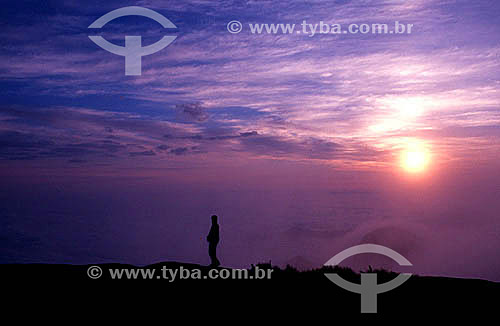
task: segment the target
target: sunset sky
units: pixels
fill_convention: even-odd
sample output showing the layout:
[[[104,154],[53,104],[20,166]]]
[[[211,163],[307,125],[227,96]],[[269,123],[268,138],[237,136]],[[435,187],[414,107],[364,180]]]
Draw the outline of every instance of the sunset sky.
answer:
[[[9,1],[0,14],[0,217],[0,262],[63,262],[70,263],[117,262],[144,264],[167,260],[208,264],[206,238],[212,213],[220,216],[221,233],[220,258],[224,266],[248,266],[261,260],[281,264],[297,259],[318,267],[341,250],[356,244],[368,242],[383,244],[401,253],[413,263],[415,273],[485,278],[500,281],[500,2],[492,0],[466,0],[204,1],[94,1],[60,1]],[[413,25],[412,34],[251,34],[248,24],[301,24],[304,20],[312,24],[387,23],[391,28],[395,21]],[[98,34],[123,47],[126,35],[141,35],[144,46],[155,42],[165,35],[177,35],[176,40],[163,50],[142,58],[142,76],[125,76],[125,58],[102,50],[87,37]],[[142,6],[160,12],[178,27],[167,30],[147,17],[121,17],[99,30],[88,30],[89,25],[107,12],[126,6]],[[225,25],[235,19],[244,25],[240,34],[229,33]]]

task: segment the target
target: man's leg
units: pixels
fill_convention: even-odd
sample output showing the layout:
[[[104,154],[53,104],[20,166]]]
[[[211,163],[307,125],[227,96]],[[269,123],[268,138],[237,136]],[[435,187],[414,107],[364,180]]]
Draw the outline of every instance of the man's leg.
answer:
[[[216,256],[216,248],[217,244],[215,243],[209,243],[209,254],[211,261],[211,266],[219,266],[220,264],[220,263]]]
[[[215,262],[216,266],[219,266],[220,265],[220,261],[218,260],[216,251],[217,247],[217,243],[215,244],[214,245],[214,254]]]
[[[211,262],[210,266],[215,266],[216,261],[215,254],[215,247],[213,243],[209,243],[209,255]]]

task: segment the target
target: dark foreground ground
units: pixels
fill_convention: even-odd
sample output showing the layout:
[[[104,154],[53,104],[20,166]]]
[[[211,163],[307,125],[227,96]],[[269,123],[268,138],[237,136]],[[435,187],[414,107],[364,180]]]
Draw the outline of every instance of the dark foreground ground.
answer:
[[[56,308],[65,305],[105,306],[108,310],[120,307],[121,314],[129,309],[137,309],[135,302],[143,306],[160,307],[169,311],[175,310],[179,307],[187,308],[196,316],[199,306],[219,315],[225,312],[268,310],[281,313],[287,319],[296,315],[306,315],[332,321],[341,316],[360,315],[360,295],[344,290],[326,278],[325,273],[337,273],[349,282],[360,283],[360,275],[346,268],[324,268],[300,273],[293,269],[280,269],[267,264],[260,264],[255,268],[247,270],[248,279],[220,279],[234,272],[230,269],[217,268],[218,279],[209,279],[210,267],[172,262],[166,262],[143,267],[119,264],[100,264],[97,268],[90,265],[49,265],[37,264],[15,265],[0,265],[3,295],[11,302],[19,302],[24,305],[34,301],[38,306],[45,304]],[[405,316],[409,318],[435,315],[448,316],[466,315],[477,316],[496,315],[499,307],[500,284],[483,280],[436,277],[425,277],[413,275],[408,281],[395,289],[378,295],[378,315]],[[392,279],[398,274],[375,270],[379,284]],[[120,280],[117,274],[112,278],[111,273],[117,270],[124,271]],[[126,273],[123,269],[129,269],[131,279],[127,279]],[[170,271],[177,271],[174,281]],[[271,268],[271,279],[266,278]]]

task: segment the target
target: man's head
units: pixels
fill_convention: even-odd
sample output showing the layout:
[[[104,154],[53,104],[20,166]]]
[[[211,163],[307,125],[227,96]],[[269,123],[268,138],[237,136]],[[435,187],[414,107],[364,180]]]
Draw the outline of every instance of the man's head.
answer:
[[[217,215],[212,215],[211,218],[213,224],[217,223],[217,217],[218,219]]]

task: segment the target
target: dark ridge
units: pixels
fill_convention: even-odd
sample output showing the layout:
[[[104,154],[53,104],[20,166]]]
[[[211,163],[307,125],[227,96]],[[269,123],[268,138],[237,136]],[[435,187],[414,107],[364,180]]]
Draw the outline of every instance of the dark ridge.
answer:
[[[326,277],[324,273],[336,273],[349,282],[360,283],[360,274],[344,267],[325,267],[304,271],[299,271],[293,267],[279,268],[268,263],[258,264],[246,270],[247,275],[258,276],[251,279],[213,279],[205,278],[211,270],[229,275],[243,270],[220,267],[214,268],[195,264],[176,262],[162,262],[142,267],[117,263],[89,265],[43,264],[10,264],[0,265],[2,280],[6,280],[20,293],[56,293],[69,290],[81,300],[107,298],[124,299],[163,295],[165,301],[194,300],[208,300],[205,304],[245,305],[257,303],[264,306],[282,305],[321,312],[334,311],[339,314],[360,314],[360,295],[340,288]],[[378,314],[414,314],[422,312],[451,313],[492,313],[496,311],[496,299],[500,291],[500,283],[477,279],[467,279],[411,275],[409,280],[400,286],[388,292],[377,294]],[[377,275],[377,284],[385,283],[396,277],[398,273],[382,270],[373,270]],[[110,270],[128,269],[137,273],[136,279],[128,279],[124,276],[120,279],[111,277]],[[103,272],[99,278],[93,280],[88,274],[91,266],[98,266]],[[165,279],[163,270],[177,270],[176,280],[172,281],[169,273]],[[153,277],[141,274],[145,271],[153,272]],[[269,279],[263,273],[273,270]],[[193,277],[199,271],[199,277]],[[181,269],[184,274],[181,279]]]

